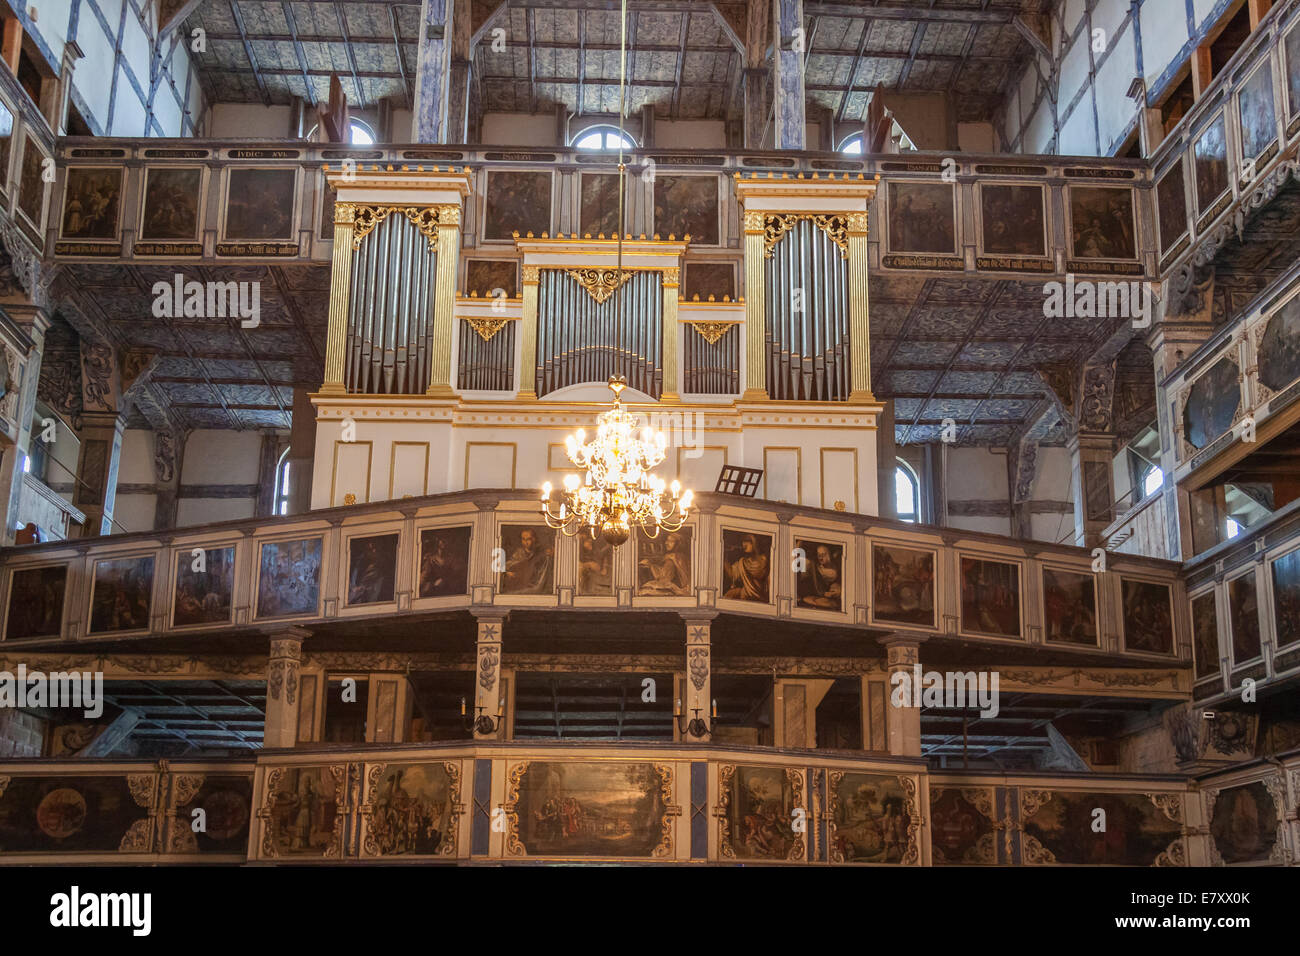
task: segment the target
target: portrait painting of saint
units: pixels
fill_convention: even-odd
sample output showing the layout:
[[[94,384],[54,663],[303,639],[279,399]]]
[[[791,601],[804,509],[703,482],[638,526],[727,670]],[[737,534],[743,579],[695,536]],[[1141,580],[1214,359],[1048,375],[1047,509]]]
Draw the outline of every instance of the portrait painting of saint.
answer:
[[[1269,859],[1279,838],[1278,809],[1273,797],[1261,780],[1243,786],[1227,788],[1218,793],[1214,803],[1210,825],[1210,833],[1216,849],[1225,864],[1261,862]]]
[[[257,617],[270,617],[317,613],[319,604],[322,555],[322,538],[278,542],[262,543],[257,602]]]
[[[224,238],[232,240],[292,240],[295,234],[294,207],[296,181],[296,169],[260,169],[232,168],[229,172]]]
[[[1021,631],[1019,566],[1013,563],[961,557],[961,618],[963,631],[1002,637],[1020,637]]]
[[[1261,643],[1259,605],[1257,598],[1255,576],[1253,571],[1228,581],[1228,599],[1234,666],[1261,656]]]
[[[1195,673],[1198,678],[1208,676],[1219,672],[1220,665],[1218,643],[1216,597],[1214,591],[1210,591],[1192,600],[1191,607],[1195,661]]]
[[[471,529],[467,527],[425,529],[420,532],[421,549],[418,596],[424,598],[466,594],[468,590],[468,567]]]
[[[1044,189],[1037,185],[1011,185],[983,184],[980,189],[984,252],[992,255],[1046,256],[1044,221]]]
[[[935,556],[933,552],[895,546],[878,544],[873,546],[872,561],[874,616],[876,620],[933,627],[935,623]]]
[[[1225,117],[1221,114],[1199,135],[1194,144],[1195,196],[1198,213],[1204,215],[1214,203],[1229,187]]]
[[[489,171],[487,175],[487,190],[485,207],[484,240],[511,240],[513,232],[517,231],[522,238],[530,232],[537,238],[551,229],[551,216],[552,176],[550,172]]]
[[[1160,249],[1163,254],[1187,231],[1187,210],[1183,158],[1181,157],[1168,169],[1158,182],[1156,187]]]
[[[612,174],[583,172],[581,176],[580,219],[580,233],[594,237],[602,235],[615,237],[619,231],[619,174]],[[625,208],[624,220],[628,225],[623,231],[630,232],[631,212]]]
[[[16,570],[11,577],[9,603],[5,635],[6,640],[46,636],[60,636],[67,577],[67,565],[59,565],[30,569]]]
[[[338,787],[335,777],[327,767],[290,767],[275,771],[279,776],[268,782],[267,805],[268,815],[264,825],[269,830],[264,841],[264,851],[276,857],[303,856],[324,857],[338,838],[336,830],[339,800]]]
[[[157,167],[147,169],[143,212],[139,237],[143,240],[197,240],[199,225],[198,208],[202,175],[201,167]]]
[[[1281,647],[1300,640],[1300,550],[1295,550],[1274,560],[1271,566],[1277,646]]]
[[[711,301],[721,302],[728,298],[735,302],[737,298],[735,283],[736,268],[732,263],[700,263],[688,262],[685,267],[685,277],[683,285],[683,297],[693,300],[697,295],[700,301]]]
[[[654,181],[654,232],[665,241],[673,234],[679,241],[690,235],[692,248],[719,244],[719,182],[717,176],[692,176],[658,175]]]
[[[122,168],[68,167],[65,192],[61,235],[66,239],[97,240],[112,240],[117,238],[122,184]]]
[[[43,176],[43,162],[46,157],[34,140],[25,134],[20,165],[17,208],[26,218],[30,225],[38,229],[42,228],[46,185]]]
[[[364,846],[366,854],[380,856],[445,854],[454,847],[456,817],[453,812],[453,784],[444,763],[430,763],[387,767],[383,771],[369,797],[370,813],[367,818],[367,829]]]
[[[1173,652],[1173,633],[1170,589],[1168,585],[1138,580],[1122,578],[1122,600],[1124,635],[1125,649],[1167,654]]]
[[[833,772],[831,776],[832,800],[830,843],[832,862],[867,863],[901,863],[907,858],[911,847],[912,818],[907,809],[907,796],[897,776],[844,772]]]
[[[466,267],[466,282],[464,290],[466,294],[476,293],[479,298],[515,297],[518,293],[518,262],[512,259],[468,259]]]
[[[1271,67],[1266,63],[1262,68],[1258,69],[1248,78],[1238,94],[1238,105],[1242,134],[1241,150],[1243,158],[1249,160],[1258,158],[1278,139],[1277,120],[1273,91]]]
[[[504,594],[551,594],[553,590],[555,531],[547,526],[524,526],[504,525],[501,529],[501,546],[505,553],[505,567],[500,576],[500,591]]]
[[[1228,357],[1224,357],[1198,378],[1190,388],[1183,412],[1184,438],[1193,448],[1203,448],[1225,432],[1232,426],[1241,403],[1241,394],[1237,367]]]
[[[735,858],[762,860],[802,859],[804,843],[802,835],[794,832],[793,825],[796,802],[793,782],[785,768],[736,766],[723,768],[724,775],[729,775],[729,780],[720,780],[720,786],[729,784],[726,811],[726,848]]]
[[[613,594],[614,547],[600,535],[593,539],[590,534],[583,533],[578,536],[579,552],[578,587],[577,594],[585,596],[604,596]]]
[[[154,570],[154,556],[103,560],[95,563],[90,632],[122,631],[149,628]]]
[[[671,835],[665,835],[665,772],[650,762],[559,762],[537,761],[511,771],[509,785],[517,811],[508,816],[507,846],[517,840],[518,849],[529,856],[621,858],[649,858],[671,844]]]
[[[177,554],[177,568],[173,614],[173,625],[178,626],[227,622],[231,620],[235,557],[235,547],[227,547],[203,549],[199,555],[193,555],[189,549]]]
[[[1258,377],[1260,383],[1275,392],[1281,392],[1300,376],[1300,295],[1291,299],[1275,314],[1269,319],[1257,351]]]
[[[841,611],[843,607],[842,581],[843,545],[796,539],[795,546],[803,554],[802,570],[796,570],[796,585],[799,606],[822,610]]]
[[[1136,242],[1132,191],[1126,188],[1088,187],[1070,186],[1069,192],[1073,257],[1087,259],[1136,259]]]
[[[1096,646],[1098,641],[1095,580],[1092,574],[1045,567],[1043,571],[1044,627],[1046,641]]]
[[[771,537],[767,535],[728,530],[723,530],[722,535],[722,570],[723,590],[721,597],[732,600],[765,603],[770,603]]]
[[[398,540],[397,534],[356,537],[349,539],[349,560],[347,605],[354,605],[393,602],[395,594],[395,580]]]
[[[693,594],[692,577],[692,527],[684,527],[678,531],[662,533],[654,539],[641,534],[637,535],[638,561],[637,566],[637,594],[641,596],[687,596]]]
[[[956,251],[955,212],[954,186],[943,183],[889,182],[889,213],[888,228],[889,248],[891,252],[926,253],[954,255]]]

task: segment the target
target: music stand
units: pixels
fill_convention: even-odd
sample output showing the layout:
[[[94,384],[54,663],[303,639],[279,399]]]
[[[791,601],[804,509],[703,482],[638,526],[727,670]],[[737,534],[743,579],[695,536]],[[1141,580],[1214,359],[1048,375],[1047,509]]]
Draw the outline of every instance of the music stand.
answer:
[[[720,472],[715,489],[716,492],[744,497],[755,497],[759,483],[764,473],[763,469],[731,465],[724,465]]]

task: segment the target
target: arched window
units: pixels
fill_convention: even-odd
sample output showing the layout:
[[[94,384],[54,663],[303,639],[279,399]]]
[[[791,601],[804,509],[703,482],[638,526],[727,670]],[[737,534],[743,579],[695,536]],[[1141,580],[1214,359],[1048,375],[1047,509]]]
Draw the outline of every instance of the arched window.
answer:
[[[899,520],[915,523],[920,521],[920,482],[911,466],[901,459],[897,459],[895,475],[896,510]]]
[[[272,515],[288,515],[290,473],[291,463],[288,458],[290,448],[286,447],[279,458],[277,464],[272,509]]]
[[[586,128],[577,135],[571,144],[575,149],[590,150],[617,150],[620,146],[620,140],[623,149],[632,150],[636,148],[636,144],[629,135],[620,132],[617,127],[601,125]]]
[[[373,145],[375,141],[375,135],[372,129],[365,124],[353,118],[350,122],[350,131],[349,142],[353,145]],[[316,140],[319,125],[313,127],[306,137],[310,142]]]
[[[1157,493],[1163,486],[1163,472],[1157,465],[1151,465],[1144,473],[1142,477],[1142,497],[1145,498]]]
[[[863,151],[863,134],[859,132],[849,137],[842,142],[838,151],[848,154],[861,154]]]

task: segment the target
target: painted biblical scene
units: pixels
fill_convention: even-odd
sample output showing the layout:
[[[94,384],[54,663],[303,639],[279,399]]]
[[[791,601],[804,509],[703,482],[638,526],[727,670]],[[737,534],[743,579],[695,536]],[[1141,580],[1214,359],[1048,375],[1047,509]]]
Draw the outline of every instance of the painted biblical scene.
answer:
[[[965,557],[961,557],[961,599],[962,631],[1001,637],[1019,637],[1021,633],[1020,588],[1020,569],[1018,564]]]
[[[1173,633],[1170,589],[1168,585],[1151,582],[1122,578],[1122,609],[1124,633],[1124,645],[1126,649],[1166,654],[1173,653]]]
[[[685,527],[676,532],[662,533],[654,539],[641,534],[637,534],[637,594],[641,596],[688,596],[693,593],[692,576],[692,528]]]
[[[173,614],[173,625],[182,626],[230,622],[232,615],[232,602],[235,568],[235,547],[200,549],[199,554],[194,554],[192,548],[178,552]]]
[[[262,548],[258,583],[257,617],[274,617],[317,613],[319,608],[322,555],[322,539],[318,537],[303,540],[263,543]]]
[[[682,297],[687,300],[711,301],[720,302],[729,299],[733,302],[737,300],[736,281],[736,267],[731,263],[694,263],[688,262],[685,267]]]
[[[466,267],[466,276],[465,295],[476,294],[480,298],[496,298],[503,295],[509,299],[519,295],[518,270],[517,260],[503,259],[468,259]]]
[[[1184,438],[1193,448],[1203,448],[1231,427],[1240,406],[1241,398],[1237,366],[1225,356],[1198,378],[1189,390],[1183,413]]]
[[[933,552],[894,546],[875,544],[872,551],[874,618],[879,621],[935,627],[935,556]]]
[[[805,835],[794,832],[794,810],[801,805],[795,786],[801,778],[796,771],[775,767],[723,766],[718,786],[724,791],[724,813],[720,836],[724,855],[741,859],[770,860],[803,859],[806,853]]]
[[[155,559],[150,556],[99,561],[95,563],[90,632],[102,632],[144,629],[149,627]]]
[[[1281,392],[1300,376],[1300,295],[1289,300],[1279,311],[1270,318],[1260,341],[1257,354],[1258,378],[1261,384],[1275,392]]]
[[[1272,562],[1271,571],[1272,575],[1276,636],[1276,641],[1279,648],[1300,640],[1300,549],[1284,555]]]
[[[765,603],[771,603],[770,583],[772,537],[765,535],[724,529],[722,533],[722,572],[723,590],[721,597],[731,600]]]
[[[171,843],[172,850],[182,852],[189,851],[246,854],[248,845],[252,791],[252,777],[227,775],[205,776],[199,788],[188,800],[177,807]],[[202,832],[195,832],[190,823],[195,819],[194,810],[203,809],[205,828]]]
[[[1192,599],[1191,608],[1195,662],[1195,675],[1199,678],[1218,673],[1220,668],[1217,626],[1216,595],[1211,591]]]
[[[1267,63],[1264,67],[1256,70],[1245,82],[1238,95],[1238,105],[1242,136],[1241,146],[1243,159],[1258,159],[1278,139],[1277,118],[1274,99],[1271,68]]]
[[[524,526],[506,525],[501,527],[501,546],[505,553],[505,567],[500,576],[500,591],[504,594],[549,594],[553,592],[555,540],[555,530],[545,526]]]
[[[1229,187],[1225,117],[1221,114],[1196,139],[1194,147],[1195,195],[1198,213],[1203,216]]]
[[[1044,865],[1048,864],[1153,866],[1163,857],[1162,862],[1180,864],[1184,860],[1180,820],[1171,819],[1147,794],[1092,792],[1039,791],[1047,800],[1029,799],[1030,791],[1022,791],[1024,831],[1023,857],[1025,865]],[[1105,830],[1094,829],[1097,808],[1105,811]],[[1158,795],[1158,799],[1179,807],[1179,795]]]
[[[891,775],[830,771],[831,803],[829,841],[832,862],[871,863],[900,863],[913,858],[911,831],[913,820],[907,808],[907,797],[899,777]]]
[[[619,230],[619,174],[592,173],[584,172],[581,176],[580,219],[580,233],[596,238],[603,234],[609,237],[615,237]],[[631,211],[624,209],[625,223],[631,224]],[[622,230],[629,233],[630,227]]]
[[[12,153],[12,149],[14,126],[14,117],[7,105],[0,101],[0,192],[8,194],[8,186],[9,166]]]
[[[1072,250],[1075,258],[1096,259],[1136,259],[1136,242],[1132,191],[1127,188],[1087,187],[1072,186],[1068,189],[1071,215]]]
[[[579,561],[577,594],[585,596],[608,596],[613,594],[614,558],[614,548],[601,535],[593,539],[588,533],[578,535]]]
[[[31,225],[39,228],[43,225],[41,221],[46,185],[42,176],[44,155],[34,141],[29,136],[25,136],[20,169],[17,207],[26,217]]]
[[[420,562],[418,596],[424,598],[466,594],[468,590],[468,569],[471,529],[467,527],[423,529],[420,533]]]
[[[799,606],[821,610],[843,611],[842,577],[843,573],[843,545],[796,539],[794,546],[802,551],[802,561],[796,565],[796,587]]]
[[[319,238],[323,241],[332,240],[334,233],[334,215],[337,198],[337,190],[330,188],[323,179],[320,191],[321,196],[320,219]]]
[[[516,809],[508,813],[507,854],[561,857],[646,858],[662,855],[671,848],[671,819],[666,819],[665,788],[669,780],[649,762],[559,762],[537,761],[513,767],[507,789]]]
[[[88,167],[70,166],[67,171],[61,235],[66,239],[93,240],[116,240],[118,236],[122,182],[122,167]]]
[[[1160,247],[1162,253],[1166,252],[1187,230],[1187,212],[1184,171],[1184,162],[1181,155],[1159,181],[1156,188],[1158,211],[1158,220]]]
[[[58,853],[130,850],[140,852],[154,851],[149,809],[138,805],[132,796],[125,775],[69,776],[14,776],[6,778],[7,785],[0,793],[0,846],[6,854],[23,853]]]
[[[151,168],[147,171],[140,239],[153,241],[178,240],[197,241],[199,228],[199,209],[202,169],[198,167]]]
[[[992,791],[932,786],[930,790],[931,840],[931,852],[934,865],[960,864],[965,865],[992,864],[997,863],[997,844],[999,834],[991,819],[977,804],[983,803],[991,813],[993,809]]]
[[[57,638],[61,633],[64,601],[67,581],[67,566],[60,565],[14,571],[11,579],[9,603],[5,633],[6,640],[48,636]]]
[[[484,239],[489,240],[512,240],[515,230],[524,238],[530,232],[537,238],[551,229],[551,209],[552,177],[551,172],[489,171],[487,175],[487,190],[485,208]]]
[[[1041,185],[998,185],[982,184],[980,188],[984,253],[993,255],[1046,256],[1046,242],[1044,224],[1044,194]]]
[[[1262,862],[1271,858],[1278,839],[1278,811],[1274,798],[1263,782],[1257,781],[1243,786],[1230,788],[1219,792],[1213,806],[1210,824],[1210,834],[1219,855],[1226,864]]]
[[[231,168],[229,176],[224,238],[231,240],[292,240],[295,234],[294,209],[296,169],[257,169]]]
[[[654,182],[654,231],[663,241],[674,235],[679,242],[689,235],[692,247],[719,245],[720,241],[719,206],[719,179],[715,176],[656,175]]]
[[[1095,578],[1090,574],[1045,567],[1043,571],[1044,623],[1045,639],[1049,642],[1057,642],[1093,646],[1098,644],[1096,588]]]
[[[927,253],[952,255],[956,254],[955,211],[954,186],[942,183],[910,183],[890,182],[889,187],[889,217],[888,226],[889,248],[890,252]]]
[[[289,767],[270,771],[267,784],[266,809],[270,812],[264,825],[262,850],[265,855],[277,857],[324,857],[339,840],[337,814],[340,796],[335,776],[328,767]]]
[[[443,762],[384,767],[369,797],[371,807],[364,846],[366,855],[390,856],[399,855],[446,855],[454,851],[456,836],[454,830],[457,818],[453,812],[456,799],[453,782]]]
[[[347,601],[348,606],[392,602],[395,598],[395,582],[398,541],[398,533],[386,535],[355,537],[349,539],[349,563]]]
[[[1261,640],[1259,606],[1254,571],[1228,581],[1228,608],[1230,620],[1234,666],[1258,657],[1261,653]]]

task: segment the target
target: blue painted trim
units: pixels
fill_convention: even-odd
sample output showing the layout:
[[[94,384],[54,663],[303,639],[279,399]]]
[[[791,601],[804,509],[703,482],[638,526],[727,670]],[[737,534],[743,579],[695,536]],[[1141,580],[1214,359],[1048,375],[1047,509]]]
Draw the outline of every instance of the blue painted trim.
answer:
[[[86,103],[77,90],[74,76],[74,83],[69,92],[70,99],[83,120],[95,136],[105,136],[103,128],[92,115]]]
[[[119,20],[118,30],[114,44],[114,60],[108,111],[105,126],[109,131],[113,131],[113,124],[118,86],[118,79],[126,65],[123,60],[122,51],[122,43],[124,35],[128,4],[123,2]]]
[[[21,5],[10,5],[15,17],[20,22],[25,34],[34,44],[55,76],[58,76],[61,65],[61,58],[56,60],[53,51],[40,35],[38,26],[33,23]]]

